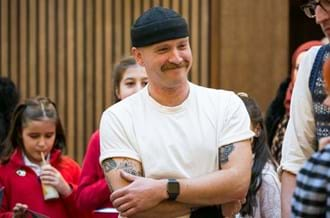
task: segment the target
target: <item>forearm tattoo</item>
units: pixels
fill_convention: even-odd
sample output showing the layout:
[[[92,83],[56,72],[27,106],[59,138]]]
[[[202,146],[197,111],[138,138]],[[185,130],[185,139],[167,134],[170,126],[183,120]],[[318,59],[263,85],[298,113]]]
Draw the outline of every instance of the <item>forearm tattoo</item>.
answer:
[[[221,168],[221,165],[228,162],[229,160],[229,156],[232,152],[234,149],[234,145],[233,143],[231,144],[225,145],[219,148],[218,153],[219,151],[219,168]]]
[[[112,170],[117,169],[121,169],[130,174],[138,176],[143,176],[142,172],[139,170],[137,168],[134,164],[130,159],[126,159],[120,160],[115,161],[114,159],[110,158],[108,159],[107,159],[102,162],[102,166],[104,171],[104,173],[110,172]]]

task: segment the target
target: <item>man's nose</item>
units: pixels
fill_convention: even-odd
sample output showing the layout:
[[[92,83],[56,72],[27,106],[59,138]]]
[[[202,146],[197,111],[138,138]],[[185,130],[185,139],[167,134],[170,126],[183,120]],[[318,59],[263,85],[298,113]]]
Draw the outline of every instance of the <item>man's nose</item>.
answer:
[[[183,61],[183,57],[182,59],[180,52],[176,49],[173,49],[173,50],[170,55],[171,55],[169,59],[169,61],[170,63],[179,64]]]

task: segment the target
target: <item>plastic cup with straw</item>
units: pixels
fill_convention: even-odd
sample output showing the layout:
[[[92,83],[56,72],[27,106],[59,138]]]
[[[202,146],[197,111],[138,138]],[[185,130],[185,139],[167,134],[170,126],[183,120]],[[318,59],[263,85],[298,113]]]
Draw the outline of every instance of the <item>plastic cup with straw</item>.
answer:
[[[44,199],[45,200],[55,199],[59,198],[59,194],[58,192],[53,186],[44,184],[43,183],[42,181],[42,188]],[[49,164],[45,159],[44,153],[42,152],[41,151],[42,165],[42,166],[46,165],[50,165]]]

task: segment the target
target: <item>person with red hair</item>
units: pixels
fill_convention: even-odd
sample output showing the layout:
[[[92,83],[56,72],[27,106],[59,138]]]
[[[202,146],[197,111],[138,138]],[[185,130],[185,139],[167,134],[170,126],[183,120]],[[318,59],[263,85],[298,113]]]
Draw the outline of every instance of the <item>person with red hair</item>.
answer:
[[[322,42],[318,40],[311,40],[303,43],[297,47],[292,56],[291,61],[291,72],[287,79],[282,82],[278,89],[277,94],[273,101],[271,103],[267,111],[265,120],[268,137],[268,144],[270,147],[271,153],[277,163],[280,163],[281,157],[281,152],[284,135],[288,122],[289,118],[290,106],[293,87],[295,82],[300,62],[302,57],[310,48],[314,46],[318,46],[322,45]]]

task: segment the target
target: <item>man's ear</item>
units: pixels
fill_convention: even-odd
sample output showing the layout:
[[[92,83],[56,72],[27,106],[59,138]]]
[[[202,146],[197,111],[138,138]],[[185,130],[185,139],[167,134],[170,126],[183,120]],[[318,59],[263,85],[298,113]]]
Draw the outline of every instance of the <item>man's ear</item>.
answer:
[[[144,67],[144,64],[141,51],[139,48],[133,47],[132,47],[131,51],[133,56],[138,64]]]

